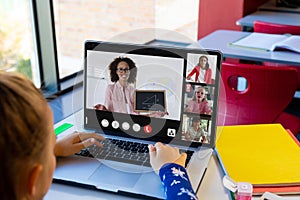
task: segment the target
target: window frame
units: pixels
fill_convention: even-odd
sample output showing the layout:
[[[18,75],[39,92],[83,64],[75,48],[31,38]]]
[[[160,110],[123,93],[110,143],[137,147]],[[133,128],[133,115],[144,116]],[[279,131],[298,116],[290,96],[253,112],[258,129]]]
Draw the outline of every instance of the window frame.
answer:
[[[61,90],[59,76],[57,55],[57,51],[54,20],[53,4],[52,0],[30,0],[30,6],[33,26],[34,46],[35,52],[37,59],[38,66],[41,84],[41,88],[46,97],[47,96],[58,92]]]

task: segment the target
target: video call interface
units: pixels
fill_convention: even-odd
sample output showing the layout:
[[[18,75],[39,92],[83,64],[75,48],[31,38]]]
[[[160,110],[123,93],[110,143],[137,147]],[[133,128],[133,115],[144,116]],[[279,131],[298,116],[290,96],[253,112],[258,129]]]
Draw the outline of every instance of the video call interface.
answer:
[[[92,111],[97,114],[97,119],[101,129],[113,132],[121,132],[137,138],[146,138],[153,137],[171,140],[172,139],[189,142],[196,143],[210,144],[211,140],[212,122],[214,110],[215,76],[216,78],[217,55],[212,55],[188,53],[186,59],[179,57],[168,57],[149,55],[142,55],[130,53],[122,53],[87,50],[86,68],[85,105],[87,111]],[[93,121],[92,116],[86,118],[86,125]]]

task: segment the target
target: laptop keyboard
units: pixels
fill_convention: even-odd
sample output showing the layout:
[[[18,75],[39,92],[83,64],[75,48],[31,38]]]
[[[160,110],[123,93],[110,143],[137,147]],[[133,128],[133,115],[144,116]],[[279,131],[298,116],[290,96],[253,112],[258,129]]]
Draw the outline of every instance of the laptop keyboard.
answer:
[[[100,159],[109,160],[127,163],[143,166],[151,166],[150,163],[148,144],[128,141],[121,140],[115,139],[107,139],[102,141],[103,147],[98,147],[97,145],[93,145],[82,150],[75,155]],[[194,151],[186,150],[180,150],[181,154],[183,152],[187,153],[186,166],[189,161]]]

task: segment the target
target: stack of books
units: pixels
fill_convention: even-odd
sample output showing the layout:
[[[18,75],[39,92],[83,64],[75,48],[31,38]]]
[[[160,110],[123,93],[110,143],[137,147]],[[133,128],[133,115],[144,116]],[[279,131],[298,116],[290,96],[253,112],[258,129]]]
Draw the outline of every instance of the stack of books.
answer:
[[[250,182],[253,186],[253,195],[260,195],[267,191],[270,192],[280,194],[300,194],[300,145],[298,141],[291,132],[287,131],[279,124],[266,124],[264,125],[250,125],[228,126],[218,127],[218,136],[215,150],[222,167],[226,175],[227,175],[236,182]]]

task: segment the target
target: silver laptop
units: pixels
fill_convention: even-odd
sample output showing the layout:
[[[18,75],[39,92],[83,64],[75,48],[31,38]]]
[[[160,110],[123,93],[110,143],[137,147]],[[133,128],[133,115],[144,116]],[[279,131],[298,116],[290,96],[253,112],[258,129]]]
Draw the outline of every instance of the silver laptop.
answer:
[[[55,181],[120,193],[133,194],[164,199],[165,195],[159,176],[155,174],[150,165],[147,144],[154,144],[159,141],[177,147],[183,152],[188,152],[187,169],[193,188],[197,191],[212,153],[216,137],[216,127],[221,61],[221,53],[217,51],[198,49],[126,44],[91,41],[87,41],[85,45],[84,80],[84,105],[83,109],[55,125],[59,130],[65,130],[57,137],[63,137],[75,130],[84,131],[95,131],[107,138],[103,143],[103,148],[92,146],[85,149],[73,156],[66,158],[59,158],[54,175]],[[200,57],[206,57],[209,74],[205,74],[205,70],[200,69]]]

